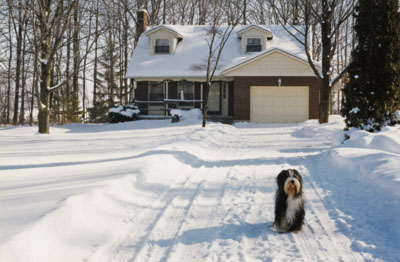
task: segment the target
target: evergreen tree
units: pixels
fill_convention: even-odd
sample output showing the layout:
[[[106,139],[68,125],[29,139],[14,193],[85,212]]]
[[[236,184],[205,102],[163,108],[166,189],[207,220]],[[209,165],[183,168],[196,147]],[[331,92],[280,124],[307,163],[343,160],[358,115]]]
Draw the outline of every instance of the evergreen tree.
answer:
[[[119,103],[118,96],[119,85],[117,84],[118,74],[115,69],[119,67],[119,63],[118,56],[116,51],[117,47],[113,38],[110,33],[109,39],[106,39],[106,44],[104,48],[104,52],[99,61],[99,63],[103,68],[103,73],[98,73],[104,83],[106,83],[106,87],[108,92],[107,97],[107,102],[109,108],[113,107]]]
[[[118,79],[118,72],[114,69],[119,66],[119,61],[116,52],[117,47],[115,46],[115,42],[110,40],[113,37],[109,37],[106,41],[103,54],[99,57],[98,64],[102,67],[102,71],[97,71],[96,88],[96,95],[93,104],[93,108],[88,108],[89,116],[91,122],[106,122],[108,119],[108,110],[118,104],[118,85],[116,80]]]
[[[345,87],[342,113],[346,118],[346,126],[359,128],[373,132],[381,129],[382,125],[395,125],[395,111],[400,107],[400,22],[399,5],[398,0],[360,0],[356,8],[355,15],[356,20],[355,29],[358,44],[352,54],[352,62],[349,68],[349,82]]]
[[[106,122],[108,117],[108,111],[109,109],[107,101],[108,94],[106,86],[103,85],[101,80],[99,78],[95,79],[97,88],[96,96],[93,102],[93,107],[87,109],[89,114],[89,121],[92,122],[99,123]]]

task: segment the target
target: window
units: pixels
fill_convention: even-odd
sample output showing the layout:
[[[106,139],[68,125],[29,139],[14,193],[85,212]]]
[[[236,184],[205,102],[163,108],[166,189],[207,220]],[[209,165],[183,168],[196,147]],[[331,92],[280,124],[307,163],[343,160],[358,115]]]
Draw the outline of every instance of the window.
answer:
[[[224,83],[223,86],[223,99],[226,99],[227,88],[227,84]]]
[[[163,101],[164,97],[163,87],[163,83],[161,82],[150,82],[149,85],[149,101]]]
[[[192,82],[182,81],[180,83],[179,81],[178,92],[178,98],[182,100],[194,100],[194,85]]]
[[[155,46],[155,53],[169,53],[169,40],[167,39],[156,39]]]
[[[247,38],[247,41],[246,52],[260,52],[262,47],[261,44],[261,38]]]

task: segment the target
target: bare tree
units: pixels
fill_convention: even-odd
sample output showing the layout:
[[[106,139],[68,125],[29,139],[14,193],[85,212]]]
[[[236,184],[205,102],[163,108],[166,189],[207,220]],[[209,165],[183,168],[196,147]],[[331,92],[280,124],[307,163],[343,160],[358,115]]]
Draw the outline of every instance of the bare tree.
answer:
[[[299,31],[299,29],[287,23],[289,18],[286,15],[287,10],[285,6],[281,6],[282,1],[273,0],[269,0],[271,5],[274,9],[278,22],[285,27],[292,36],[303,45],[310,66],[319,82],[320,91],[319,123],[327,123],[329,120],[330,96],[332,88],[341,78],[347,72],[347,67],[343,68],[340,73],[335,76],[332,64],[339,40],[338,33],[341,27],[353,13],[354,7],[354,0],[323,0],[319,1],[309,0],[298,0],[299,16],[302,15],[302,22],[304,25],[304,31]],[[310,49],[310,36],[313,32],[313,25],[319,26],[321,45],[321,67],[319,67],[313,58],[313,55]],[[297,37],[288,29],[293,29],[297,32],[303,34],[302,38]]]
[[[223,22],[225,22],[222,15],[223,13],[224,4],[228,5],[234,5],[238,6],[238,1],[227,1],[224,3],[224,1],[214,1],[212,10],[211,23],[207,28],[207,38],[206,40],[209,48],[208,53],[206,65],[195,65],[194,68],[203,69],[205,68],[206,78],[206,83],[203,106],[203,116],[202,127],[206,126],[207,117],[209,102],[211,85],[216,71],[219,69],[219,65],[225,45],[229,38],[233,30],[239,22],[241,18],[240,11],[236,16],[236,21],[230,21],[229,25],[222,26]]]
[[[46,115],[50,113],[49,120],[59,123],[74,122],[86,118],[85,111],[96,103],[102,92],[109,98],[104,90],[108,85],[103,76],[109,73],[110,81],[115,84],[109,86],[110,93],[116,103],[128,103],[129,85],[124,76],[130,57],[135,45],[137,19],[135,10],[143,7],[149,11],[149,25],[156,25],[161,23],[190,25],[195,24],[208,25],[209,33],[207,37],[211,50],[203,62],[203,70],[208,72],[207,82],[211,83],[220,63],[224,41],[230,33],[224,25],[234,26],[239,22],[262,24],[283,24],[292,30],[291,25],[308,23],[308,30],[301,39],[305,45],[305,40],[312,39],[311,56],[313,60],[321,60],[323,69],[326,63],[322,58],[325,54],[322,43],[323,3],[334,6],[332,25],[338,24],[341,7],[346,15],[346,5],[354,0],[290,0],[221,0],[112,0],[106,1],[88,0],[84,1],[72,0],[0,0],[0,101],[1,122],[19,124],[24,122],[27,110],[29,110],[29,123],[33,125],[35,108],[39,109],[40,130],[47,134]],[[334,80],[333,74],[340,74],[347,63],[354,41],[351,37],[353,23],[350,19],[337,29],[332,26],[331,50],[336,50],[331,57],[331,71],[320,70],[320,82],[325,81],[324,72],[330,72],[330,83]],[[105,64],[102,60],[108,55],[109,62]],[[309,5],[308,13],[304,12]]]
[[[40,37],[40,67],[41,71],[40,80],[40,92],[38,92],[38,109],[39,107],[38,121],[39,133],[44,133],[49,134],[50,130],[50,94],[65,83],[63,82],[51,87],[51,84],[55,55],[61,46],[64,34],[67,28],[69,27],[71,15],[76,3],[76,0],[69,0],[64,7],[64,1],[38,0],[38,18],[40,25],[39,31]]]

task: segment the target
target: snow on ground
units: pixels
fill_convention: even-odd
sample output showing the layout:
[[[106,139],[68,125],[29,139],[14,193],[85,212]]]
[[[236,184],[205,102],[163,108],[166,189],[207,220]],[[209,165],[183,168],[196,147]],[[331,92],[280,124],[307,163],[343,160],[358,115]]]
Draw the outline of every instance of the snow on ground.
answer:
[[[389,127],[374,135],[363,131],[352,131],[350,140],[343,143],[343,119],[333,116],[330,124],[320,125],[313,120],[298,124],[258,124],[240,123],[233,126],[211,123],[204,130],[200,126],[200,120],[192,121],[187,120],[172,124],[167,120],[145,120],[116,124],[89,125],[75,124],[52,127],[50,136],[37,134],[36,127],[9,127],[0,129],[1,192],[0,199],[0,261],[190,261],[397,261],[400,256],[400,195],[398,190],[400,179],[400,127]],[[273,231],[275,178],[282,168],[297,168],[303,174],[306,200],[306,225],[300,234],[281,234]]]

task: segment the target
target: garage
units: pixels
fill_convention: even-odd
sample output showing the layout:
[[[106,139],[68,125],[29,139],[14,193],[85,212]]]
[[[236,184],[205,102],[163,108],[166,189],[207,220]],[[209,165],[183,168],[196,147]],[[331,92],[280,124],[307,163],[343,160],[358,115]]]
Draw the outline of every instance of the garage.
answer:
[[[309,119],[309,86],[250,86],[250,122],[269,123],[290,123],[301,122]]]

